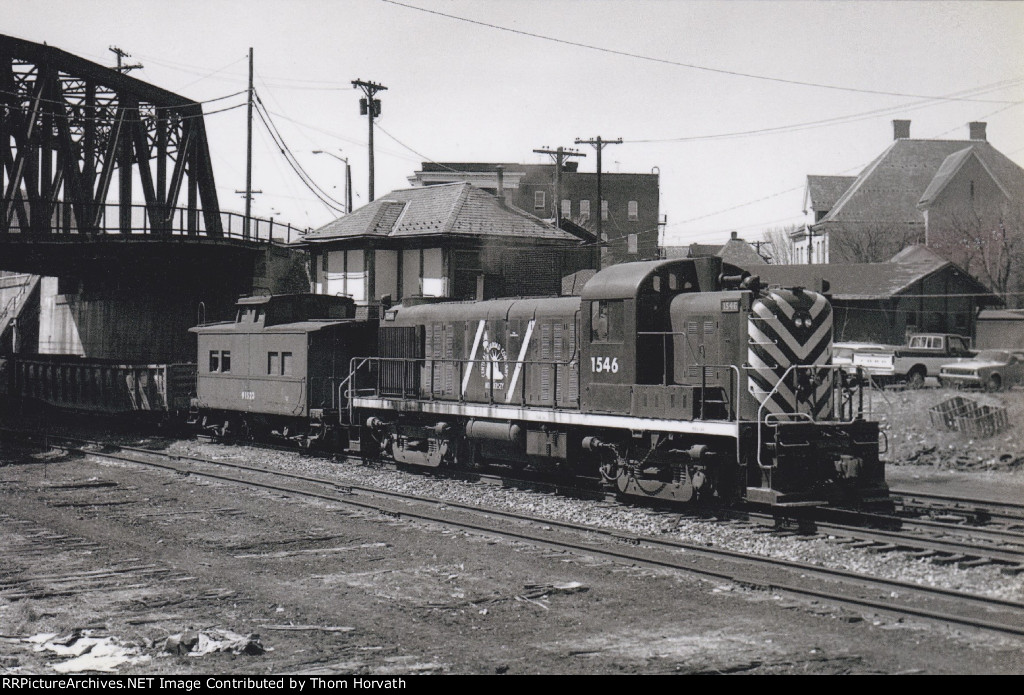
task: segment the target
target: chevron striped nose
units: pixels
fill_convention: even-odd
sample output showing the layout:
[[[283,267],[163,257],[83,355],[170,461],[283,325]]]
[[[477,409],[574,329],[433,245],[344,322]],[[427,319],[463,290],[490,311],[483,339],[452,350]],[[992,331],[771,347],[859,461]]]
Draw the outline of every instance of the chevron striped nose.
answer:
[[[832,308],[823,295],[807,291],[773,290],[754,302],[748,322],[748,337],[749,390],[768,412],[776,414],[806,413],[816,420],[831,417],[832,374],[826,367],[830,362],[832,337]]]

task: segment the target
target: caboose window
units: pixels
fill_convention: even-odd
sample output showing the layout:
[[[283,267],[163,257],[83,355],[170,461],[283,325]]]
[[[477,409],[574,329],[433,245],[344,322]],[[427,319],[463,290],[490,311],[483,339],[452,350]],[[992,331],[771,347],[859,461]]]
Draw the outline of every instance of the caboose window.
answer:
[[[277,375],[279,372],[279,353],[275,352],[268,352],[267,371],[267,375]]]
[[[218,372],[220,363],[219,358],[219,351],[211,350],[209,357],[209,372]]]
[[[623,330],[623,302],[619,300],[594,301],[591,306],[592,321],[591,342],[622,342]]]
[[[292,352],[281,352],[281,375],[292,375]]]
[[[230,351],[221,351],[220,359],[221,367],[221,372],[226,373],[231,371],[231,355]]]

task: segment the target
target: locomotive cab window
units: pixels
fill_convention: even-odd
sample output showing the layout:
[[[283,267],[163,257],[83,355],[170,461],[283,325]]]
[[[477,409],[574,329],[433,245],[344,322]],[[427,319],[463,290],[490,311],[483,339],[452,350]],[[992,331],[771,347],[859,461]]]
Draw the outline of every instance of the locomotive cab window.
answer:
[[[215,350],[211,350],[209,354],[209,372],[218,372],[220,368],[219,351]]]
[[[621,343],[623,339],[624,310],[622,300],[604,300],[591,302],[591,342],[602,342]]]

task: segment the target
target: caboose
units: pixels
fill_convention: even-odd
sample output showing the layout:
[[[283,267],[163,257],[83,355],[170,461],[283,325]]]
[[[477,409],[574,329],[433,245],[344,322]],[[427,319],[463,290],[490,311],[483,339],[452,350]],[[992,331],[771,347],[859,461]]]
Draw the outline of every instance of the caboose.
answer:
[[[865,418],[863,394],[841,381],[831,364],[832,312],[821,288],[763,289],[756,278],[715,258],[623,263],[596,273],[578,297],[506,299],[475,302],[411,302],[389,309],[381,320],[377,358],[360,359],[353,375],[349,405],[354,438],[363,454],[426,467],[497,461],[601,476],[622,494],[679,501],[744,499],[774,506],[822,504],[842,500],[879,500],[887,498],[877,424]]]
[[[197,334],[198,354],[197,396],[191,403],[190,422],[221,438],[276,436],[307,446],[323,441],[344,445],[342,434],[348,431],[338,426],[347,414],[344,385],[353,355],[375,352],[378,321],[358,318],[355,303],[348,297],[305,294],[243,297],[237,301],[235,321],[196,326],[189,331]]]

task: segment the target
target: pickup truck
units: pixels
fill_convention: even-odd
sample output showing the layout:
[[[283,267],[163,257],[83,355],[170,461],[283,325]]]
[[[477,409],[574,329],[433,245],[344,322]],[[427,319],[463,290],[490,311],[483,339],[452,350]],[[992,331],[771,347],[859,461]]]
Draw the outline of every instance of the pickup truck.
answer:
[[[919,388],[923,386],[927,376],[939,376],[941,366],[959,358],[975,356],[976,352],[971,350],[968,338],[952,334],[929,334],[910,335],[906,346],[888,350],[868,350],[856,352],[853,356],[853,365],[860,368],[876,383],[882,385],[904,381],[912,388]]]

